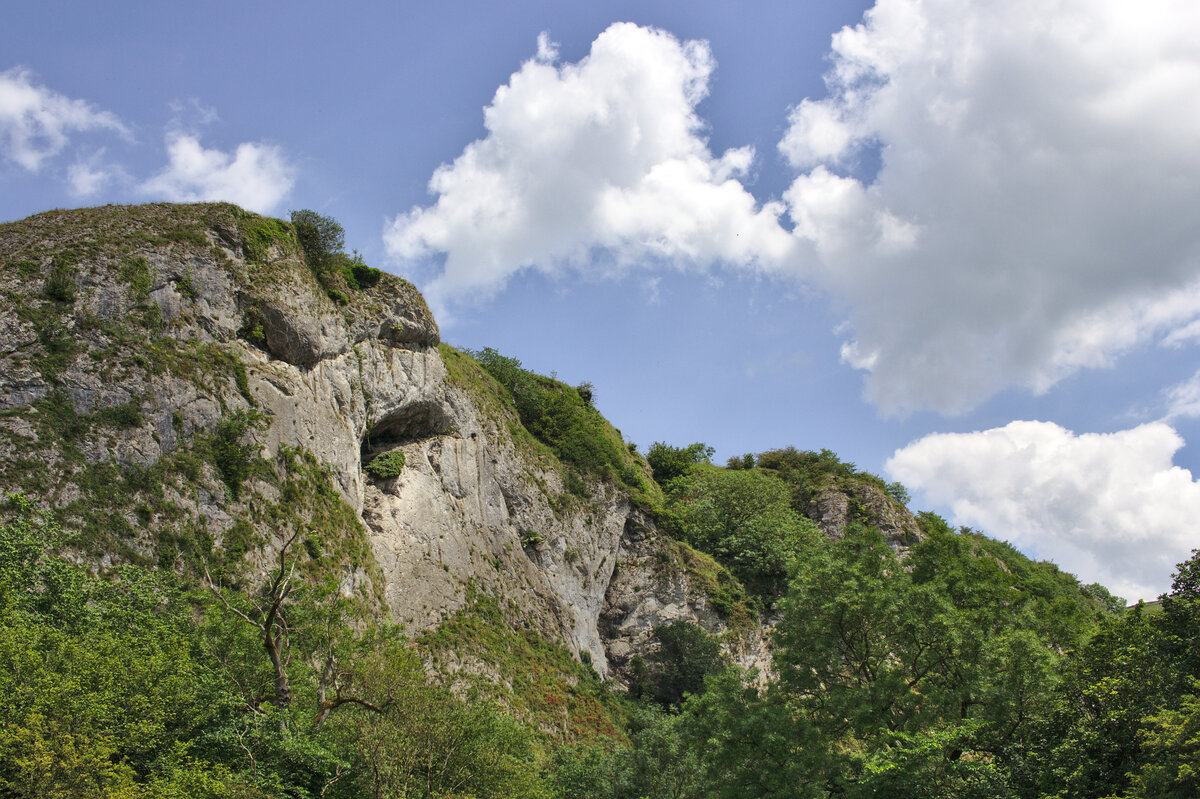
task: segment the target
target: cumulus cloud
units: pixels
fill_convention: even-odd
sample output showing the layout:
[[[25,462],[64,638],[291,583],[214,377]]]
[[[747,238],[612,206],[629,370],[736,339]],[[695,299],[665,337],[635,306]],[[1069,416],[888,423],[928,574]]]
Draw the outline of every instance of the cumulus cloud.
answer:
[[[5,157],[31,172],[37,173],[45,162],[61,152],[68,145],[70,133],[98,130],[105,130],[128,136],[129,131],[113,113],[97,109],[86,101],[66,97],[34,82],[30,70],[18,67],[0,73],[0,149]]]
[[[706,95],[714,61],[706,42],[681,42],[664,31],[618,22],[602,33],[579,63],[557,64],[558,51],[545,35],[539,37],[536,56],[524,64],[496,94],[484,113],[487,136],[468,145],[456,160],[437,169],[428,185],[437,202],[394,217],[384,235],[389,252],[400,260],[443,259],[440,275],[426,291],[434,301],[451,296],[487,296],[522,268],[534,268],[550,273],[573,268],[606,268],[617,271],[637,263],[707,266],[720,262],[753,268],[776,268],[797,244],[777,221],[784,208],[778,202],[761,206],[740,182],[755,158],[752,148],[735,148],[717,156],[709,150],[696,106]]]
[[[959,413],[1013,383],[1041,392],[1080,368],[1104,366],[1131,347],[1157,337],[1169,343],[1196,337],[1200,315],[1200,232],[1194,210],[1200,202],[1200,50],[1200,6],[1189,0],[1153,0],[1135,6],[1121,0],[1003,0],[967,4],[954,0],[879,0],[859,25],[834,35],[826,99],[804,101],[794,108],[780,149],[801,174],[785,196],[796,235],[811,244],[822,264],[818,280],[848,304],[847,361],[868,371],[867,395],[886,412],[925,408]],[[870,179],[847,176],[847,166],[872,147],[879,150],[881,168]]]
[[[1185,442],[1168,424],[1157,422],[1110,434],[1078,434],[1049,422],[1015,421],[1005,427],[970,433],[928,435],[897,451],[885,466],[891,476],[922,492],[929,502],[952,508],[954,523],[977,527],[1049,559],[1088,582],[1097,581],[1129,599],[1151,599],[1168,589],[1175,565],[1187,558],[1196,544],[1195,523],[1200,516],[1200,485],[1188,470],[1173,465],[1173,456]]]
[[[208,200],[228,201],[265,214],[275,209],[286,196],[294,184],[295,170],[278,146],[252,142],[240,143],[232,153],[203,147],[198,137],[178,130],[168,132],[166,139],[168,163],[163,170],[140,185],[139,192],[174,202],[190,202]]]

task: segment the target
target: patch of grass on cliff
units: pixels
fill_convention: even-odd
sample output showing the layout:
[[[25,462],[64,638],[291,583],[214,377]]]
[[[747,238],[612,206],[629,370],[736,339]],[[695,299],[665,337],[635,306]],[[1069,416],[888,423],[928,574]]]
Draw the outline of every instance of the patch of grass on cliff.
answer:
[[[242,238],[243,253],[247,261],[257,265],[266,265],[269,260],[270,249],[274,246],[280,247],[289,252],[294,252],[296,247],[292,226],[288,223],[279,219],[243,212],[237,217],[237,225]]]
[[[152,270],[145,256],[130,256],[123,259],[118,272],[118,279],[129,287],[130,296],[136,304],[148,303],[150,290],[153,280]]]
[[[451,659],[461,662],[475,660],[485,669],[495,669],[499,681],[466,667],[446,677],[465,683],[471,696],[498,700],[507,705],[514,714],[552,740],[567,741],[622,740],[629,713],[628,700],[612,691],[589,666],[582,665],[564,648],[529,629],[515,629],[513,622],[520,614],[515,607],[508,618],[497,599],[480,593],[473,585],[468,587],[468,605],[443,622],[436,630],[420,636],[415,642],[430,653],[434,666],[441,669]]]
[[[75,262],[117,259],[130,255],[136,255],[150,247],[171,246],[205,248],[210,246],[209,231],[221,226],[233,226],[238,207],[225,203],[172,204],[157,203],[137,206],[105,206],[93,208],[49,211],[26,219],[0,225],[0,260],[39,259],[47,250]]]
[[[741,583],[731,572],[709,555],[695,549],[685,542],[663,536],[658,539],[659,544],[654,565],[657,572],[681,571],[688,576],[692,585],[706,596],[714,609],[722,616],[731,622],[746,622],[757,615],[757,608]]]
[[[619,482],[633,491],[646,492],[650,487],[641,466],[620,435],[591,403],[593,389],[588,383],[575,388],[555,379],[525,370],[517,359],[504,356],[489,347],[468,354],[506,390],[522,424],[534,437],[549,447],[560,460],[575,467],[582,472],[610,482]]]

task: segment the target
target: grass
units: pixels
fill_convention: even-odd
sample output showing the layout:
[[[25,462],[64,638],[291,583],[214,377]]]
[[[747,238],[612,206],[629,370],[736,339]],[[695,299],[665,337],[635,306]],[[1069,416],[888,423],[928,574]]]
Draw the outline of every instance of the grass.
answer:
[[[692,585],[707,597],[714,610],[730,622],[745,622],[755,616],[754,609],[745,589],[733,574],[709,555],[699,551],[684,542],[661,535],[658,539],[659,547],[656,553],[655,571],[681,571],[689,577]]]
[[[566,492],[562,497],[550,498],[557,511],[591,495],[588,480],[622,485],[629,492],[633,501],[647,507],[656,507],[662,504],[662,492],[648,475],[645,463],[623,440],[621,434],[574,388],[555,379],[524,370],[516,359],[507,358],[488,348],[476,353],[464,352],[443,343],[439,348],[447,369],[447,382],[466,391],[484,415],[509,431],[514,442],[530,459],[556,468],[561,474]]]
[[[481,593],[473,585],[468,587],[468,604],[433,631],[419,637],[416,644],[429,652],[435,668],[453,659],[475,658],[498,672],[499,681],[464,668],[453,677],[464,682],[473,697],[499,700],[548,739],[564,741],[622,740],[629,709],[625,699],[612,692],[590,667],[577,662],[567,650],[531,630],[514,628],[510,620],[520,615],[515,607],[507,617],[499,601]]]

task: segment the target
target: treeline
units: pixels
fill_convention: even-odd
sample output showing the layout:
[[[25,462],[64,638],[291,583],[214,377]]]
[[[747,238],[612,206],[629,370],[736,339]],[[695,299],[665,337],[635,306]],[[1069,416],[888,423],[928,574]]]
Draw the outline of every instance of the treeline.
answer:
[[[772,670],[764,690],[747,674],[712,659],[703,635],[691,637],[691,652],[678,653],[682,632],[673,629],[634,691],[668,706],[667,715],[640,715],[631,733],[632,746],[601,756],[592,751],[577,754],[575,795],[632,799],[636,797],[965,797],[979,799],[1063,797],[1180,797],[1200,795],[1200,553],[1181,565],[1158,613],[1131,609],[1099,585],[1080,585],[1074,577],[969,529],[953,530],[936,514],[919,514],[923,537],[900,559],[875,528],[855,521],[837,541],[825,541],[800,512],[816,489],[833,481],[863,481],[900,500],[904,489],[859,472],[830,454],[782,450],[742,457],[722,470],[708,463],[712,451],[700,443],[679,449],[657,442],[647,454],[656,476],[666,482],[666,521],[679,536],[722,561],[742,580],[774,624]],[[675,704],[663,701],[682,680],[678,663],[708,663],[703,680],[685,673],[691,693]]]

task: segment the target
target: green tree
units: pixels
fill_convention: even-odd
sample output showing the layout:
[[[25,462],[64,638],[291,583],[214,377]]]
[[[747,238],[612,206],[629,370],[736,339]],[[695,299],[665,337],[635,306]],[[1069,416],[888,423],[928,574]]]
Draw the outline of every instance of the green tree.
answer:
[[[694,468],[674,481],[670,508],[678,518],[682,536],[688,543],[713,556],[728,568],[751,591],[763,597],[775,597],[783,592],[790,569],[797,559],[819,539],[820,534],[814,523],[791,509],[787,487],[774,476],[755,471],[730,471],[711,468]]]
[[[649,663],[640,680],[629,688],[632,695],[649,697],[666,707],[679,706],[687,694],[701,694],[706,676],[724,668],[726,664],[717,639],[695,623],[677,620],[655,628],[653,638],[659,647],[649,656]]]
[[[674,447],[660,441],[652,443],[647,452],[647,460],[653,472],[655,480],[661,485],[665,486],[672,481],[687,474],[697,465],[710,463],[710,459],[716,450],[700,442],[683,447]]]
[[[329,265],[334,255],[342,252],[345,245],[345,231],[341,224],[331,217],[322,215],[310,209],[291,211],[291,220],[298,241],[314,271],[320,271]]]

